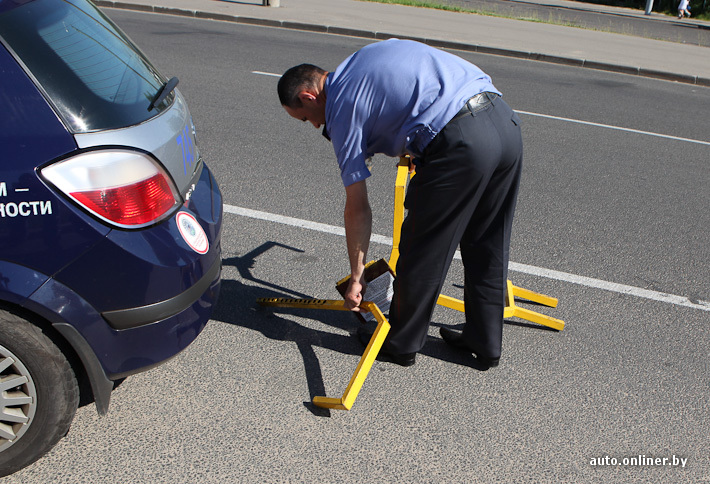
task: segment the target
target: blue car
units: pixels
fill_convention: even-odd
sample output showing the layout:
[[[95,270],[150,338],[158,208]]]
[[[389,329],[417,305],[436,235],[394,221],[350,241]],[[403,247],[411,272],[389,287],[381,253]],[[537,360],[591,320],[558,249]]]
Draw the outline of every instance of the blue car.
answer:
[[[114,382],[163,362],[187,347],[204,329],[219,294],[221,270],[221,234],[223,203],[217,182],[199,155],[191,115],[174,78],[165,78],[123,32],[87,0],[0,0],[0,477],[12,473],[38,459],[68,432],[79,402],[94,402],[99,414],[107,412]]]

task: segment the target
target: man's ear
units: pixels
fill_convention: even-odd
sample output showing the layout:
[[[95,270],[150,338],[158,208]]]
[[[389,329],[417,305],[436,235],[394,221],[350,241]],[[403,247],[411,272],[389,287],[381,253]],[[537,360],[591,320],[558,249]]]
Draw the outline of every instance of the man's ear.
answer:
[[[304,90],[304,91],[299,92],[298,96],[299,100],[303,103],[315,101],[318,98],[314,94],[308,91]]]

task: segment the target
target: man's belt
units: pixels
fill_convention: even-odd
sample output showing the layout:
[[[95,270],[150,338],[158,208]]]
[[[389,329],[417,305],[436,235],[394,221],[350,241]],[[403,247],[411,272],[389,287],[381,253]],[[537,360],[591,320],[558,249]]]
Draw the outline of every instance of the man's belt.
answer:
[[[468,114],[474,114],[484,109],[493,102],[492,101],[499,97],[498,93],[488,92],[482,92],[468,99],[461,109],[454,117],[452,121],[456,120]]]

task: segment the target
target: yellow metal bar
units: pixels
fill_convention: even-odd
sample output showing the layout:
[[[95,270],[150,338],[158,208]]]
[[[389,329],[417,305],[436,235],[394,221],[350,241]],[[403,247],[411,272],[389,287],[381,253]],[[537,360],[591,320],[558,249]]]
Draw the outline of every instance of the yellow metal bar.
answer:
[[[394,270],[399,256],[399,245],[401,233],[401,228],[404,218],[404,204],[407,182],[413,175],[410,171],[410,157],[401,157],[397,167],[397,172],[395,184],[393,223],[393,245],[389,260],[390,267]]]
[[[507,288],[505,296],[505,304],[506,308],[515,308],[514,294],[512,282],[509,280],[507,280]]]
[[[349,310],[344,305],[344,301],[340,300],[310,299],[278,298],[257,298],[257,303],[263,306],[284,307],[307,308],[334,310]]]
[[[314,405],[325,408],[348,410],[352,407],[379,352],[390,329],[390,324],[375,303],[366,301],[361,304],[362,308],[370,311],[378,322],[377,326],[349,382],[343,395],[340,399],[318,396],[313,398]],[[308,308],[334,310],[348,310],[344,305],[344,301],[336,300],[310,299],[276,298],[259,298],[256,302],[263,306]]]
[[[512,316],[527,320],[537,324],[549,327],[559,331],[564,330],[564,321],[539,313],[526,309],[515,306]]]
[[[552,328],[559,331],[563,330],[565,325],[564,321],[520,307],[515,304],[515,296],[522,297],[529,300],[534,301],[533,297],[537,299],[537,302],[553,307],[557,305],[557,300],[554,298],[516,287],[508,279],[507,283],[506,300],[506,307],[504,311],[504,318],[517,317],[538,324]],[[522,294],[531,297],[525,297],[520,294]]]
[[[443,295],[439,295],[437,302],[437,304],[446,307],[463,312],[464,312],[464,301],[447,296]]]
[[[375,304],[370,302],[365,302],[361,306],[371,311],[378,322],[376,329],[367,346],[347,387],[341,399],[336,399],[317,396],[313,398],[314,405],[325,408],[330,408],[348,410],[352,407],[379,352],[390,329],[389,323],[383,314]]]
[[[553,307],[557,305],[557,300],[554,298],[516,287],[508,279],[505,303],[504,314],[504,318],[516,317],[530,321],[540,325],[547,326],[560,331],[564,329],[564,321],[541,314],[524,308],[518,307],[515,303],[515,297],[520,297]],[[464,301],[444,295],[440,295],[437,301],[439,305],[463,312],[465,312]]]
[[[525,289],[516,286],[512,286],[512,292],[514,296],[544,305],[550,307],[556,307],[558,302],[557,298],[556,298],[538,293]]]

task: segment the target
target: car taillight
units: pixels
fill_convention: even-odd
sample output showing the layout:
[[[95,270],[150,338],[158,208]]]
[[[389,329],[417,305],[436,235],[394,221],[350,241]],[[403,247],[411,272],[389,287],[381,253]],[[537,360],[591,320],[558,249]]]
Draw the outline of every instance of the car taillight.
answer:
[[[118,226],[128,228],[138,228],[158,221],[180,203],[180,198],[172,180],[162,167],[147,155],[135,151],[116,149],[87,152],[48,166],[41,170],[41,174],[56,187],[75,201],[81,206],[103,220]]]

